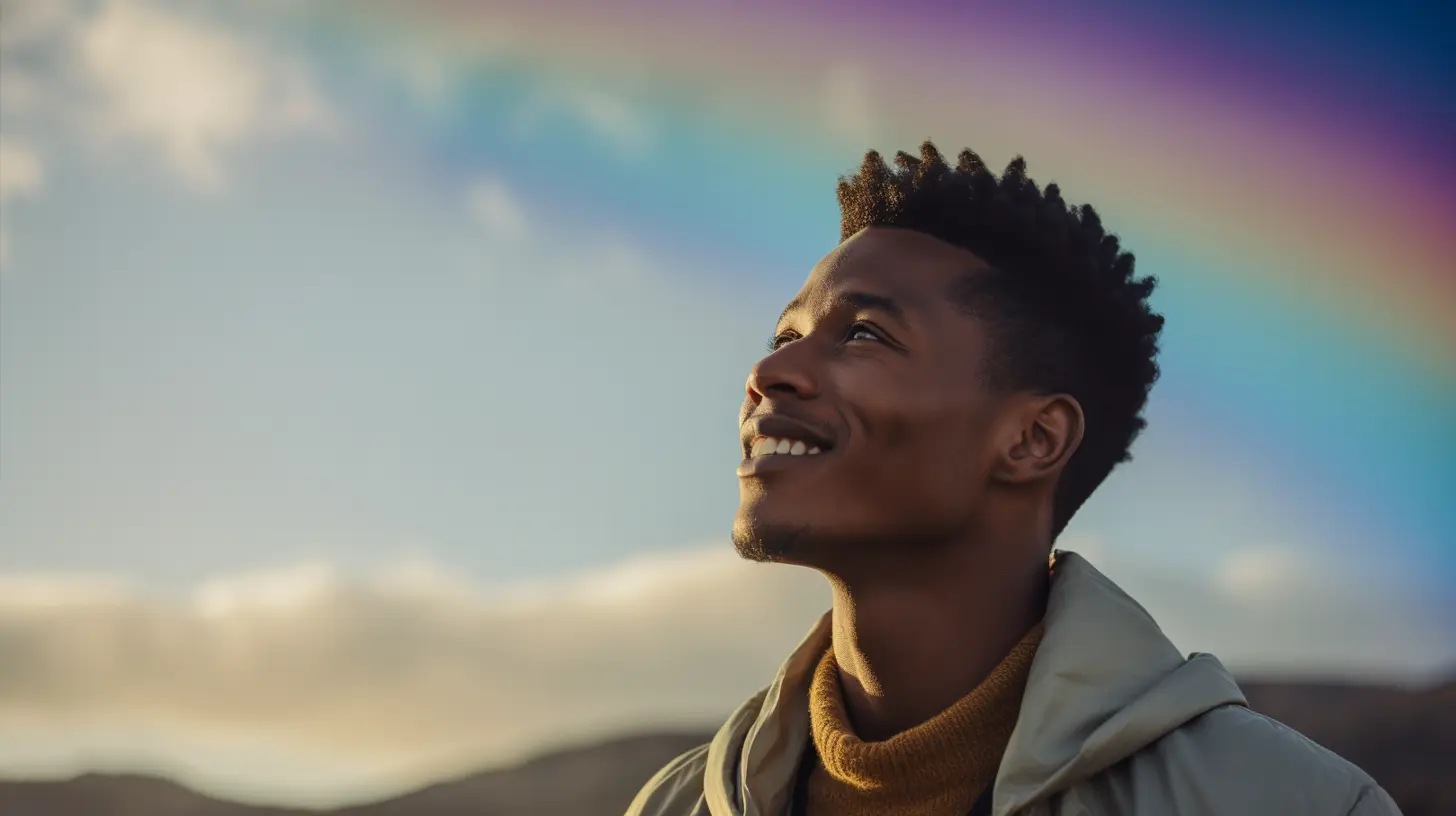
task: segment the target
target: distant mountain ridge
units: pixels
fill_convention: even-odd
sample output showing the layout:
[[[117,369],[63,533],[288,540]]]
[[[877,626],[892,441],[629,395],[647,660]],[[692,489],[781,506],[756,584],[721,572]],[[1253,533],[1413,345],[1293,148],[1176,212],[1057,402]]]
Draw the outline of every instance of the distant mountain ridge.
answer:
[[[620,816],[641,784],[671,758],[709,740],[711,732],[650,733],[554,752],[512,767],[485,771],[377,802],[331,810],[293,809],[242,804],[210,798],[164,779],[149,776],[87,774],[65,781],[0,781],[0,814],[7,816],[467,816]],[[1456,785],[1449,770],[1456,765],[1456,681],[1421,691],[1343,683],[1249,681],[1241,684],[1253,708],[1291,726],[1363,768],[1389,790],[1407,816],[1443,816],[1456,813]]]

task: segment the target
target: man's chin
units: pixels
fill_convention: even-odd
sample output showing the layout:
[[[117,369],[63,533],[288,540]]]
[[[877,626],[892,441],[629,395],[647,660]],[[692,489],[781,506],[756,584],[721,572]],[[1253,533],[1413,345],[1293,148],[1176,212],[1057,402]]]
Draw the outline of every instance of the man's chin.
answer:
[[[735,522],[732,534],[732,540],[736,551],[744,559],[757,562],[778,563],[809,564],[813,559],[815,539],[809,526],[783,523],[769,523],[755,519],[745,519],[740,516]]]

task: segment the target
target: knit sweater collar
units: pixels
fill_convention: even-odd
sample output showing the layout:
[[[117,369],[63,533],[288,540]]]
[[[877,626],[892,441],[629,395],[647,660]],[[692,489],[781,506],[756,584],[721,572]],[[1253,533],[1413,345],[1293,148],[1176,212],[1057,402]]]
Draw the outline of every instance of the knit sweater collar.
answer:
[[[1044,630],[1039,622],[980,685],[934,718],[881,742],[864,742],[855,735],[846,710],[837,662],[831,647],[818,662],[809,691],[810,726],[819,761],[807,779],[807,813],[861,814],[878,813],[960,816],[968,811],[977,797],[993,780],[1016,721],[1032,661]]]

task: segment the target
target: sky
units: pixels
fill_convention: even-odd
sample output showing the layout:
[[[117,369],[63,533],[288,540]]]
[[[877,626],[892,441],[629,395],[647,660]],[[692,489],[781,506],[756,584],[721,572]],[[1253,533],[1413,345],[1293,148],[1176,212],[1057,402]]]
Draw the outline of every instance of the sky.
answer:
[[[822,578],[802,569],[739,562],[727,539],[736,500],[737,408],[779,311],[839,236],[834,184],[869,150],[974,147],[995,167],[1024,154],[1032,177],[1093,205],[1160,284],[1152,303],[1168,318],[1146,432],[1060,538],[1140,599],[1184,652],[1211,651],[1240,673],[1427,683],[1456,667],[1456,429],[1456,96],[1456,14],[1409,4],[1069,4],[806,3],[518,2],[1,2],[0,7],[0,777],[57,777],[91,769],[157,771],[221,796],[315,805],[360,801],[569,743],[653,727],[713,725],[765,683],[829,602]]]

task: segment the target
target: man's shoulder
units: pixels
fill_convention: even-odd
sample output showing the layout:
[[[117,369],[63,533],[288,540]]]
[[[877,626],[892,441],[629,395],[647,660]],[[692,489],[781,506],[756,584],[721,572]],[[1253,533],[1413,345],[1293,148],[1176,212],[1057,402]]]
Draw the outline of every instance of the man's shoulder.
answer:
[[[1214,708],[1164,736],[1135,757],[1132,765],[1158,764],[1160,774],[1189,790],[1211,792],[1228,806],[1228,812],[1347,813],[1398,814],[1393,804],[1387,810],[1379,806],[1390,801],[1381,788],[1362,769],[1285,724],[1238,704]]]
[[[703,795],[703,782],[710,743],[705,743],[674,758],[654,774],[642,787],[627,810],[625,816],[695,816],[707,813]]]
[[[1221,755],[1242,758],[1246,761],[1278,761],[1278,767],[1314,775],[1325,775],[1332,779],[1347,778],[1359,784],[1369,783],[1372,779],[1360,768],[1286,724],[1243,705],[1224,705],[1209,711],[1174,732],[1185,734],[1194,741]]]

